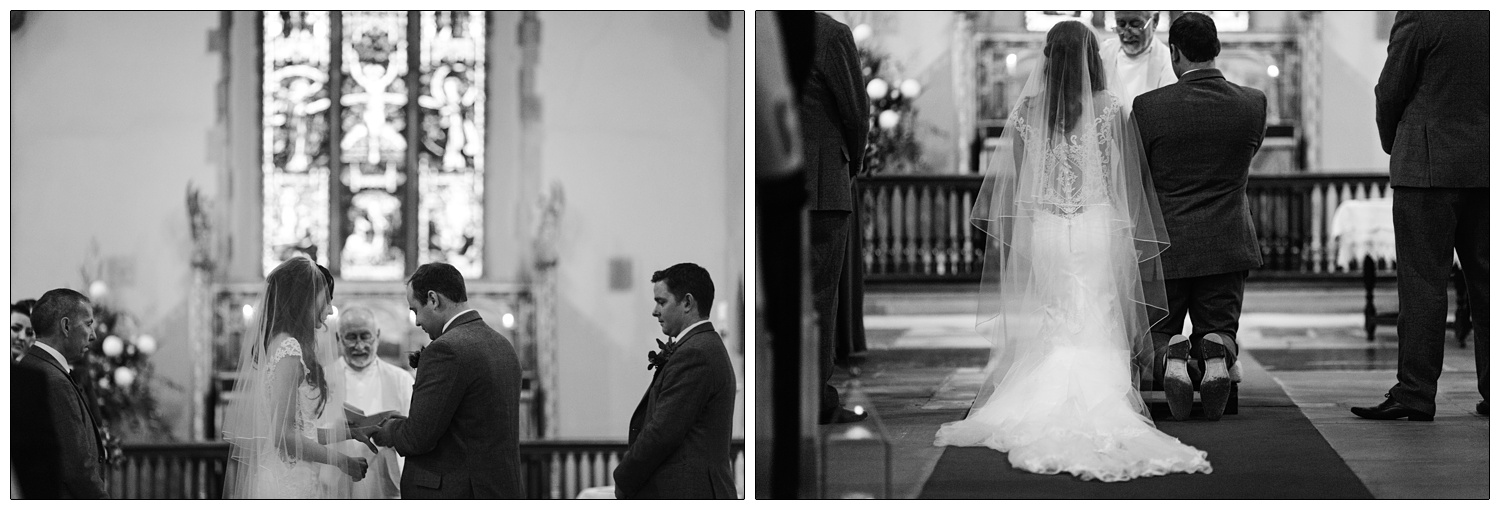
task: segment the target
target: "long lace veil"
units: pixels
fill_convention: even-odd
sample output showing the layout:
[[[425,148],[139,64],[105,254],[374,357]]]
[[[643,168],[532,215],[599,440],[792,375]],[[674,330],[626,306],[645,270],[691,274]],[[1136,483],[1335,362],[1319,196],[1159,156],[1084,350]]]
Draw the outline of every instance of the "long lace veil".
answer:
[[[253,313],[249,328],[242,339],[237,375],[223,421],[223,438],[232,445],[223,491],[226,498],[348,498],[354,480],[328,462],[331,450],[318,440],[320,432],[328,446],[348,439],[345,421],[343,372],[337,368],[338,350],[320,306],[320,296],[331,299],[333,281],[325,269],[304,257],[295,257],[278,266],[267,278],[267,286]],[[294,338],[301,356],[290,354],[292,349],[283,340]],[[275,378],[278,371],[293,377]]]
[[[1067,308],[1070,282],[1058,279],[1047,250],[1038,250],[1039,236],[1039,225],[1088,214],[1105,217],[1082,228],[1068,226],[1071,240],[1088,235],[1091,246],[1107,246],[1107,255],[1097,262],[1108,267],[1102,292],[1115,298],[1108,314],[1118,319],[1123,333],[1108,340],[1130,353],[1134,386],[1128,397],[1138,412],[1150,417],[1136,389],[1153,364],[1150,326],[1166,317],[1166,298],[1159,256],[1169,243],[1134,121],[1126,118],[1119,101],[1107,91],[1094,34],[1080,22],[1064,22],[1049,32],[1043,59],[1027,81],[1004,129],[1005,145],[992,156],[970,219],[986,235],[986,250],[976,329],[993,343],[989,373],[976,402],[977,407],[1018,367],[1033,366],[1044,354],[1056,332],[1058,308]]]

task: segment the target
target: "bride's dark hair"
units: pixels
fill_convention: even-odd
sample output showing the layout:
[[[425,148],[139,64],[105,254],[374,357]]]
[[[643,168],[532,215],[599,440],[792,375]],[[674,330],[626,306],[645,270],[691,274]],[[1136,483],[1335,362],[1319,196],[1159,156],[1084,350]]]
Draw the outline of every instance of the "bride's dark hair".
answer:
[[[1046,58],[1045,71],[1049,90],[1047,99],[1048,125],[1063,132],[1071,131],[1082,115],[1082,102],[1079,94],[1084,90],[1082,70],[1087,66],[1090,92],[1098,92],[1107,88],[1099,52],[1099,45],[1092,31],[1081,22],[1069,20],[1058,23],[1048,32],[1043,53]],[[1062,119],[1055,118],[1061,113]]]
[[[315,308],[319,292],[325,292],[331,302],[334,288],[334,280],[329,270],[305,257],[295,257],[282,263],[267,276],[266,304],[270,309],[264,310],[262,353],[271,353],[273,339],[284,333],[295,339],[300,345],[307,370],[306,380],[319,390],[317,413],[321,413],[327,401],[328,387],[323,367],[317,356],[315,330],[320,310]]]

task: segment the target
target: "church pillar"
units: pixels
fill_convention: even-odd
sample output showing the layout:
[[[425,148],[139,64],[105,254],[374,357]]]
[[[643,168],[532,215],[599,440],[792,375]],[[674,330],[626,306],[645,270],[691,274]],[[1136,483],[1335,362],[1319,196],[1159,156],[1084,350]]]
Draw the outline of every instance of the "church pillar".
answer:
[[[528,278],[535,303],[535,339],[537,362],[537,404],[540,408],[539,425],[541,438],[555,437],[559,429],[556,419],[559,406],[556,391],[558,387],[556,266],[557,262],[556,245],[563,202],[561,186],[555,184],[544,192],[541,186],[542,116],[542,102],[536,86],[541,40],[541,23],[536,11],[522,12],[518,25],[517,39],[521,52],[518,87],[520,121],[520,180],[522,195],[528,198],[535,197],[534,207],[518,207],[522,225],[532,225],[532,248]]]
[[[1304,11],[1297,14],[1297,50],[1300,55],[1299,81],[1301,136],[1304,149],[1304,155],[1301,162],[1303,171],[1311,169],[1321,170],[1325,166],[1319,141],[1321,137],[1321,120],[1322,60],[1324,29],[1324,19],[1322,11]]]

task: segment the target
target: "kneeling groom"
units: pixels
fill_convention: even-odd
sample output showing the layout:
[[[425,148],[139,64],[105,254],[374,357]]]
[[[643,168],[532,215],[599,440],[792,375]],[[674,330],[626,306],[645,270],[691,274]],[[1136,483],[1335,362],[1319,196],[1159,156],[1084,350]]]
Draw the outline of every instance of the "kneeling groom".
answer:
[[[730,448],[737,383],[731,362],[723,342],[707,318],[713,302],[714,287],[707,271],[692,263],[681,263],[653,274],[655,308],[653,312],[669,339],[660,353],[652,353],[649,368],[656,370],[651,383],[630,422],[628,449],[613,474],[618,499],[737,499]]]

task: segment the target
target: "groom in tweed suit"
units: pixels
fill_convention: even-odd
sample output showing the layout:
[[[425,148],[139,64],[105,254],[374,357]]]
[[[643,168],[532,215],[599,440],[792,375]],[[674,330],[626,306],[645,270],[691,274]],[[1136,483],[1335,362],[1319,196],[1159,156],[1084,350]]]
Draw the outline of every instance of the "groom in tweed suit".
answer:
[[[650,367],[656,370],[650,386],[631,419],[627,450],[613,473],[618,499],[737,499],[732,463],[731,440],[737,385],[735,373],[723,341],[707,318],[713,302],[714,287],[707,271],[695,264],[683,263],[655,273],[652,277],[656,317],[671,341],[658,353],[652,353]]]
[[[1133,109],[1171,246],[1161,254],[1168,301],[1168,317],[1152,328],[1156,354],[1154,378],[1166,391],[1174,419],[1185,420],[1191,409],[1194,382],[1200,386],[1205,413],[1210,420],[1219,420],[1227,403],[1236,366],[1238,328],[1247,271],[1263,264],[1246,194],[1250,162],[1263,141],[1266,118],[1266,97],[1261,91],[1228,82],[1214,64],[1220,48],[1212,18],[1198,13],[1183,13],[1169,28],[1169,46],[1178,83],[1138,95]],[[1191,336],[1181,335],[1185,315],[1191,315],[1194,327]]]
[[[389,419],[370,436],[377,445],[392,447],[407,459],[401,476],[400,493],[403,499],[518,499],[526,497],[521,480],[519,452],[519,409],[521,374],[518,356],[510,340],[488,326],[469,305],[462,275],[450,264],[434,262],[420,266],[407,281],[407,301],[420,326],[432,340],[411,363],[417,370],[410,406],[411,417]]]

